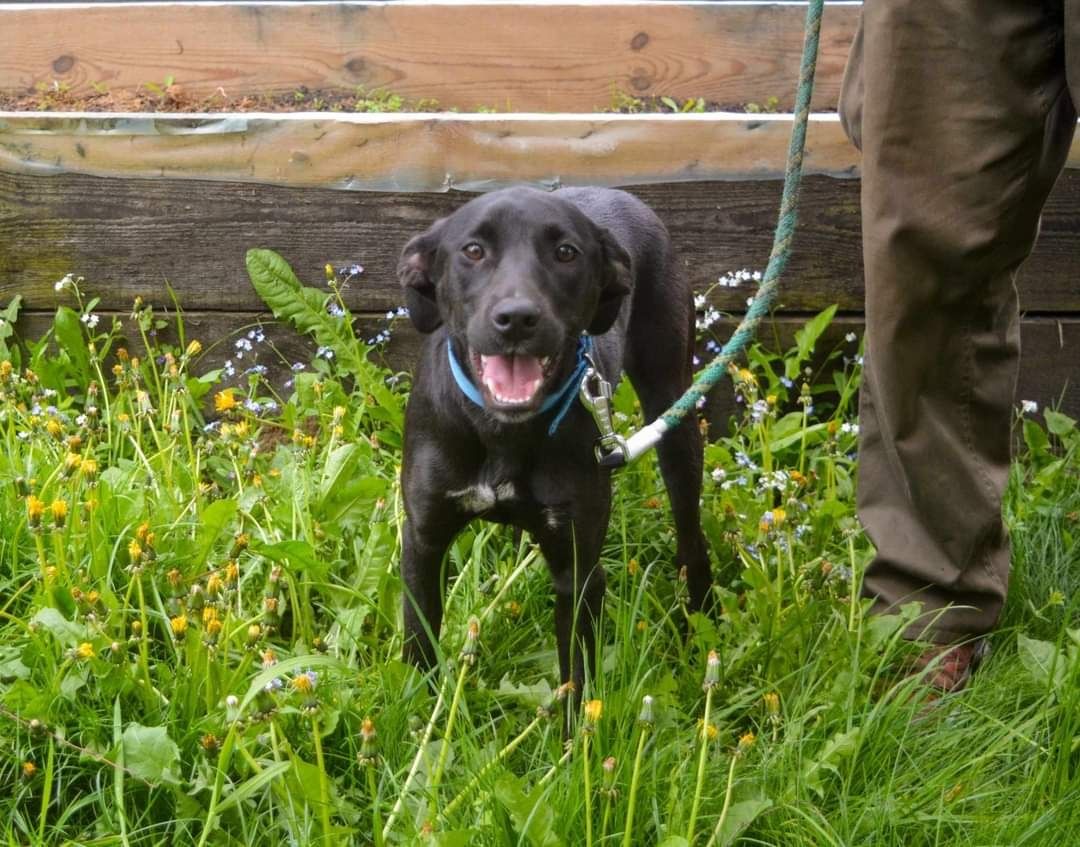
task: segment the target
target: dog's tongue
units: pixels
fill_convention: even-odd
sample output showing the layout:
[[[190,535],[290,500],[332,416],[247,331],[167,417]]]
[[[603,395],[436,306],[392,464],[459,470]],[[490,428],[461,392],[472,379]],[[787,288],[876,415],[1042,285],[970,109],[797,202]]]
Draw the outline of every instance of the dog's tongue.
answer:
[[[495,355],[491,356],[481,356],[482,378],[484,384],[499,403],[526,403],[532,399],[541,385],[543,375],[540,360],[534,356],[516,355]]]

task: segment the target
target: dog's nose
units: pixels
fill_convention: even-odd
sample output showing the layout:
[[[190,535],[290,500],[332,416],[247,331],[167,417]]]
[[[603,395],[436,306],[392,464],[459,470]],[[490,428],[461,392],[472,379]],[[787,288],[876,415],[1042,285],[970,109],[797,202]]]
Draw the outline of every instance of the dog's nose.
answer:
[[[533,301],[518,297],[508,297],[496,304],[492,311],[492,321],[497,331],[508,340],[522,340],[532,335],[538,325],[540,316],[540,309]]]

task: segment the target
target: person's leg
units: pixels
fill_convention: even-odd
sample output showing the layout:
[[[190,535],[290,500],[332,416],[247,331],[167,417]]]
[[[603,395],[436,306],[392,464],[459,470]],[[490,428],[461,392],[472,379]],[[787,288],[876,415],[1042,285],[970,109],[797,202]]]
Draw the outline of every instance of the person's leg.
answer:
[[[1014,274],[1034,246],[1041,207],[1065,159],[1077,117],[1066,88],[1062,14],[1049,4],[982,0],[866,0],[840,106],[846,129],[862,150],[862,210],[866,288],[866,358],[860,404],[858,514],[878,552],[865,576],[864,590],[879,612],[915,599],[925,604],[923,621],[909,632],[945,643],[985,633],[997,622],[1007,589],[1010,550],[1001,517],[1001,501],[1010,463],[1010,430],[1019,352],[1019,326]]]

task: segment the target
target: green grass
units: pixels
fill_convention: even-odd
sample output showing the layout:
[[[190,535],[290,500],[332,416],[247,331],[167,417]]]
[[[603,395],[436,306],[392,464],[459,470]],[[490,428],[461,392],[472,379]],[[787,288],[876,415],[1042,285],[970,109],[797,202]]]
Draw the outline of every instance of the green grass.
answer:
[[[244,333],[228,369],[203,374],[200,346],[140,303],[124,327],[150,354],[120,351],[118,327],[96,327],[78,281],[68,281],[53,329],[45,338],[17,346],[9,329],[19,303],[0,312],[0,469],[0,836],[6,844],[212,844],[665,845],[698,844],[791,845],[1070,845],[1080,840],[1080,566],[1073,537],[1080,519],[1080,434],[1062,414],[1023,420],[1024,448],[1005,505],[1015,548],[1012,592],[992,656],[968,691],[925,709],[924,691],[897,671],[914,649],[898,633],[919,611],[873,619],[853,597],[871,551],[853,516],[853,402],[861,361],[851,340],[821,356],[832,309],[815,318],[783,356],[756,347],[734,380],[747,412],[708,447],[704,503],[723,614],[715,621],[685,614],[666,499],[653,459],[620,473],[603,562],[611,581],[600,631],[602,673],[588,682],[573,738],[563,746],[549,579],[533,544],[491,524],[473,524],[450,549],[442,668],[430,682],[400,663],[398,554],[402,515],[397,482],[406,381],[378,369],[351,330],[336,278],[327,290],[305,289],[273,254],[253,253],[248,262],[257,289],[277,315],[315,337],[322,354],[286,387],[245,368],[273,360],[270,343]],[[620,421],[636,414],[632,390],[623,385],[616,398]]]

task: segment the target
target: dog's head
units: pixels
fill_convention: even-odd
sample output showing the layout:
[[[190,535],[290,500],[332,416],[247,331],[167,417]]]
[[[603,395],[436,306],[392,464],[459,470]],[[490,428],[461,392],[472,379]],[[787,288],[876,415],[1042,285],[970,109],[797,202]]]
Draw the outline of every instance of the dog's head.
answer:
[[[612,326],[630,286],[630,257],[607,230],[594,223],[577,206],[555,194],[527,188],[511,188],[478,197],[408,242],[399,260],[398,273],[412,321],[421,332],[429,333],[445,323],[458,354],[482,393],[486,408],[502,420],[521,420],[533,414],[574,365],[574,354],[580,333],[602,334]]]

